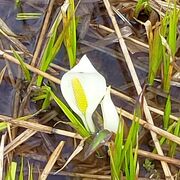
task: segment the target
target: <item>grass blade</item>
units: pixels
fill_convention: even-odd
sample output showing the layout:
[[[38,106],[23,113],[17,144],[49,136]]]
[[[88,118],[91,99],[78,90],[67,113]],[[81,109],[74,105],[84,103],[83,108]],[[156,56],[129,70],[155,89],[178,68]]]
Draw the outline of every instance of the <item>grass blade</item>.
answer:
[[[168,129],[169,125],[170,116],[171,112],[171,99],[169,94],[168,96],[165,107],[163,120],[164,124],[164,129]]]
[[[171,145],[169,153],[170,156],[173,157],[175,155],[176,151],[177,144],[174,142],[172,142]],[[174,135],[178,136],[179,138],[180,134],[180,120],[177,122],[177,126],[176,124],[174,131]]]
[[[15,58],[19,61],[24,74],[26,80],[29,81],[31,80],[31,76],[29,71],[24,63],[24,61],[19,54],[15,51],[13,47],[11,47],[12,50]]]
[[[76,117],[63,102],[50,90],[51,89],[47,87],[49,92],[50,92],[50,94],[52,98],[53,100],[54,98],[54,100],[62,110],[71,122],[72,127],[75,128],[78,133],[83,137],[89,137],[90,135],[90,134],[80,122],[80,120],[76,118]]]
[[[5,180],[15,180],[16,178],[16,173],[17,163],[15,162],[11,162],[11,163],[8,170]]]
[[[21,163],[19,176],[19,180],[24,180],[24,166],[23,155],[21,158]]]

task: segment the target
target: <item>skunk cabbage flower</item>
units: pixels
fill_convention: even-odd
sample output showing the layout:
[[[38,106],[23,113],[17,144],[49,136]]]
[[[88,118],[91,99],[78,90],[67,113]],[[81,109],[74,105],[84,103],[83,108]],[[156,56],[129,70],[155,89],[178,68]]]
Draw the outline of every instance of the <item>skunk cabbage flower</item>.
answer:
[[[110,94],[110,85],[107,89],[106,93],[101,103],[101,107],[103,116],[104,124],[104,129],[106,129],[115,133],[117,132],[119,123],[119,117],[115,106],[112,101]]]
[[[86,128],[89,132],[95,132],[95,129],[94,124],[92,119],[92,115],[95,110],[100,103],[106,92],[106,82],[104,77],[99,73],[98,73],[89,60],[86,55],[84,55],[76,66],[69,71],[63,75],[61,82],[61,90],[64,97],[67,102],[71,108],[82,120]]]

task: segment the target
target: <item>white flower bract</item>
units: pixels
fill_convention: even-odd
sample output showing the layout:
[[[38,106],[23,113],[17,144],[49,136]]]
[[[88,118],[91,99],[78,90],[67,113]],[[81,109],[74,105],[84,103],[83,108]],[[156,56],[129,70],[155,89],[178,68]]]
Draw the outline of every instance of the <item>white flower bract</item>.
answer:
[[[82,120],[86,128],[91,132],[95,132],[95,129],[92,117],[93,112],[95,111],[99,103],[100,103],[106,92],[106,82],[104,77],[99,73],[98,73],[89,60],[86,55],[84,55],[76,66],[69,71],[63,75],[61,82],[61,90],[64,97],[66,101],[71,108]],[[84,113],[79,110],[74,94],[73,88],[72,85],[72,81],[74,78],[78,78],[82,86],[85,93],[88,104],[85,115]]]

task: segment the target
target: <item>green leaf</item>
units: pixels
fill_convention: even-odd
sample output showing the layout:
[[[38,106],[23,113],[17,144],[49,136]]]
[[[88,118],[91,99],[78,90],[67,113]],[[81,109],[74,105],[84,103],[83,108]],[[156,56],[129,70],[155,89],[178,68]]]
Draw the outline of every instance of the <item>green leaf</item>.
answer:
[[[112,135],[112,133],[111,133],[107,130],[102,130],[98,132],[94,139],[93,139],[85,153],[84,158],[86,159],[101,146],[105,144],[110,139]]]
[[[148,49],[150,49],[149,54],[149,71],[148,80],[150,85],[153,85],[154,81],[154,80],[156,77],[157,72],[161,64],[163,55],[162,52],[163,54],[163,47],[161,42],[160,31],[161,27],[159,26],[157,27],[156,27],[154,31],[153,36],[152,42],[149,43],[150,48]],[[158,48],[158,52],[157,50]]]
[[[31,80],[30,72],[29,71],[24,63],[24,61],[19,54],[15,51],[13,47],[11,47],[12,50],[15,58],[19,61],[24,74],[26,80],[29,81]]]
[[[58,105],[62,110],[64,113],[68,118],[71,122],[73,124],[71,124],[82,137],[89,137],[90,135],[90,134],[80,122],[79,119],[76,118],[76,117],[63,102],[49,89],[51,88],[47,88],[47,89],[50,93],[51,96]]]
[[[115,160],[114,153],[114,144],[112,141],[109,145],[109,154],[110,158],[111,170],[111,176],[112,180],[120,180],[119,171],[118,173],[117,168],[115,164],[116,158]]]
[[[21,158],[21,163],[19,176],[19,180],[24,180],[24,166],[23,155]]]
[[[11,162],[10,166],[9,166],[7,174],[5,180],[15,180],[16,178],[16,173],[17,163],[15,162]]]
[[[151,10],[149,4],[148,0],[138,0],[138,1],[135,8],[134,16],[137,18],[140,12],[144,7],[146,9],[144,10],[150,11]]]
[[[7,128],[7,123],[5,122],[0,122],[0,132]]]
[[[174,142],[172,142],[171,145],[169,153],[170,156],[173,157],[175,155],[176,151],[177,144]],[[180,135],[180,119],[179,119],[175,127],[174,132],[173,134],[179,137]]]
[[[64,43],[65,44],[69,59],[70,67],[72,68],[76,63],[76,24],[75,13],[74,0],[69,0],[69,6],[67,12],[67,17],[65,14],[66,12],[64,12],[64,16],[63,15],[64,21],[63,21],[64,23],[65,28],[67,25],[67,29],[65,34]]]
[[[164,115],[163,119],[164,125],[164,129],[168,129],[170,116],[171,112],[171,99],[169,94],[168,96],[165,107]]]

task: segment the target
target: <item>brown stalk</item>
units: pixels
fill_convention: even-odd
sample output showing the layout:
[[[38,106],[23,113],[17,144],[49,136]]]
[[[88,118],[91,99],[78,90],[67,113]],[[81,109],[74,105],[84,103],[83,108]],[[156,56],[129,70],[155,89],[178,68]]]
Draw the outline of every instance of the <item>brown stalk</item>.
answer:
[[[47,177],[55,163],[57,159],[58,159],[63,147],[65,143],[64,141],[61,141],[54,151],[51,155],[48,162],[47,163],[40,177],[39,176],[39,180],[46,180]]]
[[[4,151],[4,155],[6,155],[13,150],[18,146],[24,142],[36,133],[36,131],[29,129],[26,130],[14,139],[6,146],[5,145]]]
[[[168,163],[173,164],[179,166],[180,166],[180,160],[178,159],[171,158],[169,157],[163,156],[156,154],[146,151],[142,150],[139,149],[138,151],[138,155],[142,155],[141,156],[149,158],[158,160],[167,162]]]
[[[15,126],[23,127],[29,129],[33,130],[34,131],[38,131],[50,134],[54,134],[53,133],[61,135],[70,137],[80,139],[84,139],[81,136],[75,133],[67,131],[54,128],[53,128],[49,126],[44,125],[33,122],[18,120],[13,120],[13,119],[9,121],[5,121]]]

